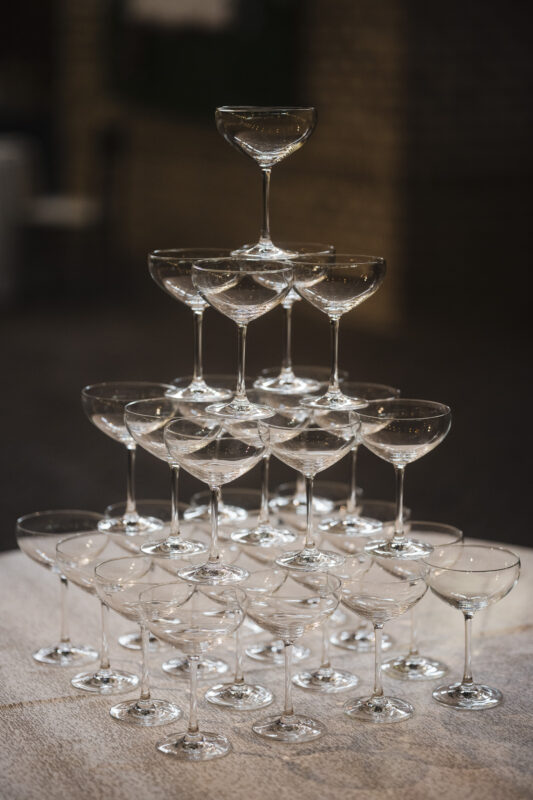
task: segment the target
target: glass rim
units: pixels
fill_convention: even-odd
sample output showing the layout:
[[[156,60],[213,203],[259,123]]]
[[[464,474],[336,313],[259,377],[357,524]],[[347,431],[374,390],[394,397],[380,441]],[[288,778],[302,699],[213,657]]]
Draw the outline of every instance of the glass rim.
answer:
[[[409,526],[415,530],[417,526],[427,526],[427,533],[438,532],[453,532],[459,534],[459,540],[446,544],[442,544],[434,546],[434,549],[439,549],[443,547],[447,547],[458,544],[463,542],[464,536],[463,530],[449,523],[443,523],[426,520],[415,520],[409,519],[408,522]],[[363,504],[366,501],[362,500]]]
[[[305,106],[301,105],[297,106],[265,106],[243,105],[224,105],[216,107],[215,111],[224,113],[227,112],[247,112],[266,113],[273,112],[280,113],[294,111],[313,111],[316,115],[317,111],[316,106]]]
[[[161,395],[160,397],[148,398],[141,398],[137,400],[133,400],[127,403],[124,409],[124,413],[133,414],[140,417],[144,417],[152,419],[159,419],[159,415],[142,412],[132,409],[131,406],[147,402],[157,402],[178,403],[181,401],[168,395]]]
[[[482,569],[478,569],[472,568],[468,569],[462,568],[447,567],[442,565],[434,564],[430,561],[432,554],[429,554],[426,558],[422,559],[423,563],[432,568],[445,570],[449,572],[468,573],[475,573],[480,574],[494,572],[501,572],[521,565],[520,557],[515,553],[507,548],[501,547],[493,545],[455,543],[453,544],[441,546],[448,548],[455,546],[461,547],[463,551],[466,548],[495,551],[507,554],[514,558],[514,562],[505,566]],[[433,552],[440,549],[438,546]]]
[[[420,399],[396,397],[391,399],[381,400],[373,400],[368,402],[367,406],[356,411],[359,417],[371,420],[386,421],[390,421],[406,419],[418,421],[428,419],[435,419],[451,415],[451,410],[449,406],[437,401],[431,401]],[[369,405],[376,404],[382,405],[386,403],[388,404],[399,403],[403,403],[413,406],[417,404],[429,406],[433,406],[435,410],[440,409],[437,413],[422,414],[418,416],[410,417],[404,417],[392,416],[388,417],[365,412]]]
[[[251,594],[254,600],[258,600],[262,597],[274,596],[282,600],[296,600],[300,599],[292,595],[284,594],[283,589],[285,581],[280,586],[269,591],[254,588],[253,586],[246,586],[246,592]],[[332,573],[315,571],[310,573],[310,575],[322,575],[329,585],[331,581],[332,587],[326,594],[334,594],[342,588],[342,580]],[[313,592],[313,587],[306,586],[305,582],[294,581],[299,588],[303,586]],[[262,572],[266,573],[271,570],[268,567],[263,570],[258,570],[257,573]],[[290,569],[286,569],[287,577],[292,577]],[[251,573],[252,578],[256,573]],[[320,595],[319,590],[315,594]]]
[[[149,260],[179,260],[188,261],[195,257],[193,252],[227,252],[230,256],[235,248],[210,246],[199,247],[175,248],[159,248],[149,251],[148,256]]]
[[[99,512],[88,511],[79,509],[60,509],[54,510],[47,510],[28,513],[17,518],[16,523],[16,531],[20,530],[30,534],[41,535],[53,535],[58,536],[61,532],[51,531],[39,531],[23,527],[31,519],[46,518],[44,517],[54,515],[54,516],[81,515],[87,515],[88,518],[93,517],[98,521],[105,518],[104,515]],[[92,533],[89,529],[88,531],[80,531],[69,534],[65,531],[63,538],[67,538],[71,535],[73,536],[84,533]],[[96,532],[100,532],[95,528]]]
[[[263,263],[269,263],[280,266],[267,266],[255,267],[249,270],[250,273],[259,274],[281,274],[289,270],[293,272],[293,262],[289,259],[260,259],[255,257],[239,256],[221,256],[223,257],[205,258],[197,259],[193,265],[193,270],[204,272],[221,273],[225,273],[238,272],[230,268],[217,268],[215,264],[229,261],[235,264],[243,262],[251,266]]]
[[[133,559],[147,559],[153,562],[153,557],[146,554],[140,553],[136,553],[129,556],[128,555],[115,557],[109,559],[105,559],[101,561],[94,567],[95,577],[104,578],[98,572],[99,568],[105,564],[115,562],[126,561],[130,561]]]
[[[81,531],[75,534],[70,534],[61,538],[58,542],[56,546],[56,552],[60,553],[63,555],[69,555],[62,552],[61,546],[63,543],[77,539],[79,537],[89,535],[97,535],[107,537],[109,543],[112,541],[111,537],[106,532],[100,531],[96,529],[95,531]]]
[[[307,253],[300,256],[291,257],[291,261],[297,264],[308,264],[316,266],[322,266],[326,267],[331,266],[361,266],[373,264],[379,264],[386,265],[386,259],[383,257],[366,254],[334,253],[317,253],[316,255],[342,262],[338,264],[332,263],[319,264],[317,265],[313,259],[307,260]]]
[[[113,400],[118,398],[114,398],[104,395],[99,395],[92,391],[100,390],[105,387],[109,388],[115,386],[120,388],[123,387],[128,387],[133,388],[140,387],[157,386],[166,389],[172,389],[173,388],[172,384],[167,384],[162,382],[150,381],[131,381],[126,380],[122,381],[108,381],[89,384],[84,386],[81,391],[82,396],[86,396],[92,399]],[[138,398],[139,400],[152,398]]]
[[[341,413],[352,413],[356,415],[353,421],[336,425],[331,428],[326,427],[318,429],[330,432],[334,432],[337,430],[353,429],[354,425],[359,429],[360,427],[358,411],[352,411],[342,412]],[[257,423],[267,427],[279,430],[295,430],[295,429],[287,425],[270,424],[269,420],[273,417],[268,417],[263,419],[259,419]],[[302,427],[300,431],[312,430],[316,430],[316,428]],[[305,420],[301,420],[306,422],[313,421],[312,415]],[[278,408],[272,416],[277,416],[280,411]],[[307,410],[303,406],[300,411],[304,412]],[[332,412],[325,412],[328,413],[339,413],[339,412],[334,411]],[[297,411],[298,407],[293,410]]]
[[[190,583],[186,580],[175,580],[162,583],[156,583],[140,592],[139,596],[139,600],[142,605],[167,605],[174,602],[169,599],[165,600],[161,599],[151,599],[149,600],[142,596],[161,588],[170,586],[190,591],[181,604],[179,604],[180,607],[190,600],[195,591],[201,591],[204,587],[210,590],[217,589],[221,591],[239,591],[245,601],[247,598],[247,594],[244,589],[238,586],[222,584],[211,584]],[[243,605],[239,603],[240,607],[244,610]],[[200,609],[197,613],[203,613]]]

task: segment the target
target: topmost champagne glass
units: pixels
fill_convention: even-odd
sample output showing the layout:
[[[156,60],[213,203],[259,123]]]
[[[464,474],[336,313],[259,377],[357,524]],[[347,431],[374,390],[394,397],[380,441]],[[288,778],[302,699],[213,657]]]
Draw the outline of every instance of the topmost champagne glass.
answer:
[[[256,161],[262,171],[263,201],[261,232],[259,240],[254,246],[246,246],[238,251],[239,254],[263,258],[275,258],[286,257],[286,251],[275,246],[270,236],[269,209],[270,177],[273,166],[302,147],[315,129],[317,118],[316,109],[311,107],[222,106],[216,109],[215,116],[217,129],[228,143],[244,154]]]

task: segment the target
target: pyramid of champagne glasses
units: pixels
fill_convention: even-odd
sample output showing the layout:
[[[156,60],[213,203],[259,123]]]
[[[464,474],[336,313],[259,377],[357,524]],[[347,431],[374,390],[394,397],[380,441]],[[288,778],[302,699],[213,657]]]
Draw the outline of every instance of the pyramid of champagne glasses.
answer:
[[[430,696],[442,706],[461,711],[492,708],[502,702],[501,690],[473,681],[471,665],[471,623],[474,612],[506,597],[518,580],[521,561],[509,550],[496,546],[464,544],[462,531],[449,524],[418,520],[404,504],[404,468],[437,448],[450,431],[451,411],[444,403],[403,396],[397,386],[366,382],[339,369],[339,320],[377,293],[387,273],[383,257],[341,252],[334,243],[273,242],[269,217],[271,169],[302,147],[316,129],[317,115],[314,107],[217,107],[216,127],[227,142],[258,165],[262,175],[262,212],[259,241],[228,248],[187,245],[155,250],[148,255],[149,274],[163,291],[193,312],[192,372],[160,383],[121,381],[88,384],[81,392],[82,408],[93,425],[127,449],[126,503],[102,513],[75,510],[38,512],[17,521],[17,544],[33,560],[60,576],[62,626],[58,642],[38,649],[32,656],[40,665],[63,668],[76,691],[108,695],[137,691],[136,697],[109,707],[110,718],[134,728],[166,725],[183,716],[182,708],[160,686],[152,698],[148,671],[155,670],[182,691],[189,681],[188,725],[156,742],[157,751],[178,760],[201,761],[226,756],[233,747],[218,715],[215,732],[198,725],[198,681],[207,682],[200,717],[211,707],[251,715],[250,730],[268,748],[269,741],[290,744],[313,741],[338,725],[383,724],[407,721],[417,712],[409,695],[409,681],[434,681],[449,673],[445,662],[419,653],[414,608],[428,591],[463,613],[466,627],[466,653],[463,679],[434,688]],[[292,306],[303,301],[330,319],[331,367],[292,365]],[[210,308],[230,319],[238,328],[235,375],[203,375],[203,314]],[[265,366],[253,380],[246,379],[247,326],[280,306],[284,313],[282,366]],[[101,601],[101,649],[71,642],[66,624],[70,582]],[[396,501],[363,497],[355,470],[360,446],[395,467]],[[170,500],[136,500],[135,455],[137,446],[170,468]],[[140,675],[116,667],[106,627],[109,610],[139,627],[117,641],[122,647],[142,653]],[[411,642],[382,664],[382,651],[395,646],[384,624],[410,612]],[[369,679],[368,663],[358,655],[374,649],[373,692],[347,698],[341,712],[331,701]],[[269,484],[269,463],[276,460],[295,471],[295,481],[273,489]],[[182,470],[197,478],[206,489],[185,503],[178,501]],[[350,462],[347,484],[323,480],[321,474],[345,457]],[[304,700],[319,697],[330,704],[327,720],[306,711]],[[254,491],[231,484],[261,464],[261,478]],[[401,698],[384,689],[383,678],[404,680]],[[212,651],[224,644],[234,668]],[[265,716],[254,713],[274,703],[279,711]],[[246,676],[250,658],[261,676]],[[100,666],[79,673],[78,668],[99,659]],[[164,648],[180,651],[161,664]],[[292,687],[300,692],[294,712]],[[281,663],[285,674],[280,698]]]

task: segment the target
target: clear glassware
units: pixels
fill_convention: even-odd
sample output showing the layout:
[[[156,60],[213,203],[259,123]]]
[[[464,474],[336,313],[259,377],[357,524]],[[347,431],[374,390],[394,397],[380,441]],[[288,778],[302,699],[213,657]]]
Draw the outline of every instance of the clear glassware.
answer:
[[[97,564],[94,570],[96,591],[101,601],[109,608],[131,621],[139,624],[142,643],[142,659],[141,692],[139,699],[125,701],[110,708],[110,716],[119,721],[143,727],[149,727],[167,724],[181,717],[182,711],[178,706],[165,700],[151,698],[149,675],[148,647],[149,633],[142,611],[142,606],[139,599],[141,592],[156,585],[157,578],[154,572],[154,564],[151,557],[144,555],[115,558]]]
[[[289,482],[281,484],[275,489],[270,504],[271,510],[277,513],[283,523],[302,531],[306,531],[306,514],[307,510],[306,499],[305,478],[298,474],[296,482]],[[318,480],[314,482],[313,499],[313,513],[320,517],[334,512],[335,508],[345,499],[349,492],[349,488],[347,484],[339,482]],[[358,490],[359,495],[362,490]]]
[[[504,598],[517,583],[520,572],[520,558],[505,548],[493,546],[459,544],[435,549],[425,560],[429,570],[427,581],[433,593],[442,600],[463,613],[465,624],[465,665],[462,679],[450,685],[440,686],[431,693],[437,702],[457,710],[480,710],[493,707],[502,702],[502,693],[497,689],[473,681],[471,659],[471,634],[472,620],[476,611],[493,604]]]
[[[252,321],[267,313],[280,303],[288,293],[292,282],[292,269],[291,262],[255,258],[234,257],[197,261],[193,267],[193,281],[196,288],[207,302],[236,323],[238,332],[238,374],[235,394],[230,403],[216,403],[207,407],[207,411],[229,418],[262,418],[269,415],[270,411],[263,407],[251,403],[247,398],[245,382],[245,351],[247,326]]]
[[[178,576],[184,580],[196,582],[221,583],[239,582],[248,576],[247,571],[237,566],[224,563],[220,558],[218,542],[218,502],[221,486],[240,477],[250,470],[261,460],[266,448],[264,441],[247,441],[233,436],[225,431],[219,426],[213,425],[212,420],[207,423],[181,417],[169,423],[165,429],[165,442],[172,459],[192,475],[208,485],[211,492],[211,542],[208,558],[205,563],[184,568],[178,572]]]
[[[382,522],[378,519],[362,515],[358,507],[357,496],[357,456],[360,442],[359,438],[350,452],[350,490],[345,506],[334,513],[322,519],[319,524],[319,530],[332,534],[359,536],[374,536],[382,530]],[[345,382],[343,386],[343,392],[346,396],[359,399],[365,402],[387,400],[399,396],[400,391],[396,388],[385,385],[363,382]]]
[[[231,750],[231,744],[224,735],[199,730],[197,714],[197,675],[196,666],[202,655],[233,633],[242,623],[246,610],[246,594],[237,587],[212,586],[206,594],[198,584],[192,591],[190,585],[182,584],[164,584],[144,591],[141,596],[150,630],[159,638],[179,648],[188,655],[191,664],[190,681],[190,710],[187,730],[159,741],[156,746],[159,751],[182,760],[201,761],[226,756]]]
[[[283,640],[285,659],[285,700],[283,712],[258,721],[252,727],[253,731],[260,736],[288,743],[306,742],[317,738],[325,732],[323,724],[315,719],[294,712],[292,701],[291,658],[293,645],[303,634],[320,626],[336,609],[340,601],[341,583],[335,576],[320,572],[308,573],[306,581],[296,581],[289,575],[281,586],[271,586],[268,575],[262,571],[252,575],[247,585],[248,614],[254,622]]]
[[[411,636],[408,654],[393,657],[384,662],[382,666],[383,671],[390,677],[402,680],[433,680],[444,676],[448,671],[446,664],[434,658],[422,655],[419,651],[417,624],[416,618],[417,614],[416,607],[411,607],[410,612],[410,618]],[[447,546],[461,543],[463,536],[462,531],[453,526],[436,522],[414,521],[409,522],[409,533],[415,536],[417,540],[427,543],[434,549],[440,549]],[[388,558],[378,559],[378,563],[385,569],[387,569]]]
[[[82,406],[89,420],[100,430],[108,436],[126,447],[128,459],[127,477],[126,510],[122,517],[107,517],[99,522],[99,529],[108,533],[134,536],[148,532],[161,530],[164,522],[154,517],[143,517],[137,513],[135,494],[135,465],[136,443],[127,428],[124,419],[124,408],[131,401],[163,396],[172,387],[168,384],[131,381],[121,381],[96,384],[84,387],[81,392]]]
[[[431,552],[431,545],[406,537],[403,525],[403,516],[404,470],[408,464],[422,457],[439,445],[446,436],[451,426],[451,410],[444,404],[423,400],[398,398],[392,400],[370,403],[363,409],[358,412],[361,422],[361,437],[365,446],[373,453],[394,466],[396,478],[396,519],[392,538],[369,543],[365,549],[377,556],[412,559],[422,558]]]
[[[300,296],[329,317],[331,330],[331,371],[330,382],[326,393],[322,396],[306,398],[303,402],[313,407],[331,410],[352,410],[361,405],[360,398],[349,397],[344,394],[339,384],[338,367],[338,338],[340,318],[373,295],[379,288],[385,276],[386,266],[384,259],[377,257],[361,255],[333,254],[316,256],[311,260],[304,256],[293,259],[294,271],[294,287]]]
[[[423,597],[427,589],[425,578],[426,568],[417,561],[404,561],[401,571],[396,574],[392,574],[377,567],[370,569],[366,574],[353,580],[344,581],[342,587],[342,601],[346,607],[371,621],[374,627],[375,643],[375,671],[374,688],[371,696],[348,701],[344,706],[344,712],[350,717],[358,721],[380,724],[398,722],[408,719],[414,712],[413,707],[404,700],[384,695],[382,686],[381,663],[381,639],[383,626],[387,621],[404,613]]]
[[[368,652],[374,649],[375,641],[373,626],[369,621],[365,620],[360,622],[355,629],[344,629],[334,632],[329,641],[338,648],[361,653]],[[382,527],[382,533],[392,535],[396,510],[396,504],[390,501],[367,499],[358,499],[358,509],[362,516],[380,520]],[[367,537],[341,536],[335,533],[332,538],[337,548],[349,554],[358,552],[367,543]],[[382,631],[381,647],[382,651],[390,649],[394,642],[388,633]],[[403,505],[403,512],[404,526],[408,521],[412,511]],[[328,538],[327,533],[323,533],[324,537]]]
[[[259,165],[262,175],[262,195],[263,201],[261,231],[259,241],[254,245],[246,245],[236,253],[261,258],[274,258],[285,257],[286,253],[284,249],[273,244],[270,233],[269,204],[271,170],[273,166],[302,147],[314,130],[317,119],[316,108],[310,107],[220,106],[216,109],[215,116],[217,130],[229,144],[245,155],[251,158]]]
[[[329,619],[322,624],[322,649],[320,666],[315,669],[305,670],[295,675],[292,680],[293,684],[307,691],[326,694],[342,692],[355,687],[358,683],[358,677],[350,672],[332,667],[329,650]],[[341,585],[344,580],[353,581],[368,571],[372,563],[371,557],[364,553],[347,556],[341,566],[335,567],[329,571],[341,580]],[[306,581],[309,573],[293,573],[296,580]]]
[[[234,523],[244,523],[250,514],[260,506],[261,492],[255,489],[235,488],[230,487],[221,492],[221,499],[219,503],[219,525],[229,526]],[[210,521],[210,491],[198,491],[190,497],[190,504],[185,514],[185,519],[191,520]]]
[[[68,580],[59,567],[56,554],[56,545],[62,538],[76,533],[96,531],[102,515],[89,511],[67,510],[37,512],[20,517],[16,524],[16,536],[19,549],[35,562],[58,575],[60,586],[60,598],[61,622],[59,639],[56,643],[39,648],[32,656],[36,661],[43,664],[62,667],[81,666],[98,659],[98,652],[90,646],[81,644],[73,644],[70,639],[68,621]]]
[[[113,541],[106,533],[97,532],[95,533],[81,533],[61,539],[56,546],[57,561],[60,569],[69,580],[96,597],[95,574],[95,567],[105,559],[104,553]],[[110,663],[107,630],[107,606],[100,599],[101,613],[101,635],[100,666],[96,672],[86,672],[78,674],[71,679],[71,684],[76,688],[85,691],[105,695],[117,694],[131,691],[139,682],[138,677],[130,673],[112,668]]]
[[[141,544],[140,551],[146,554],[159,557],[170,558],[207,551],[202,541],[184,539],[180,534],[179,510],[178,499],[179,473],[180,469],[179,464],[172,459],[166,446],[164,438],[164,429],[167,423],[177,416],[177,401],[169,397],[160,397],[147,400],[140,400],[127,404],[124,413],[124,417],[127,428],[136,443],[152,455],[168,464],[170,471],[172,512],[169,531],[165,539],[150,540]]]
[[[194,327],[193,339],[194,343],[194,370],[190,381],[184,386],[176,386],[168,392],[169,396],[179,399],[208,402],[215,402],[227,400],[231,397],[231,390],[207,384],[203,374],[202,345],[203,323],[203,314],[208,305],[193,285],[192,278],[192,265],[196,259],[229,256],[232,252],[228,249],[204,247],[200,248],[180,248],[156,250],[148,254],[149,273],[157,285],[172,297],[188,306],[193,313]]]
[[[323,411],[313,413],[307,426],[296,433],[281,421],[271,425],[268,419],[259,421],[261,430],[268,432],[272,452],[279,460],[305,475],[307,503],[307,528],[303,550],[286,552],[275,560],[277,564],[292,570],[309,570],[328,569],[342,563],[344,557],[338,553],[319,549],[315,544],[313,526],[313,481],[316,474],[332,466],[349,452],[357,438],[360,426],[357,415],[352,412],[328,412]]]

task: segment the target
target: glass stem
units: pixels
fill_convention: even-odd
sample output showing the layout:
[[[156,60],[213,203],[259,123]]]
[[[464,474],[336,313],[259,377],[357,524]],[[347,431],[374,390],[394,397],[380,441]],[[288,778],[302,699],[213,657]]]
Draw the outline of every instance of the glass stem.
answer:
[[[419,655],[417,639],[417,624],[415,606],[412,606],[410,610],[410,643],[409,656],[413,656],[415,657]]]
[[[321,669],[330,669],[331,666],[329,656],[329,627],[327,619],[323,624],[322,631],[322,648]]]
[[[60,606],[61,621],[60,636],[60,642],[63,644],[69,644],[70,640],[68,628],[68,613],[67,609],[68,589],[68,579],[63,575],[59,575],[60,583],[60,591],[61,595]]]
[[[305,476],[306,496],[306,518],[307,522],[306,535],[304,545],[304,550],[311,550],[315,548],[315,544],[313,538],[313,476]]]
[[[194,321],[194,357],[193,378],[193,382],[201,381],[203,376],[202,351],[202,339],[203,317],[203,311],[196,311],[193,313]]]
[[[328,392],[332,392],[336,393],[339,392],[338,371],[338,345],[339,323],[339,318],[330,318],[331,344],[331,368],[330,381],[328,389]]]
[[[102,602],[100,602],[101,610],[101,646],[100,669],[102,671],[110,671],[109,648],[107,634],[107,621],[108,607]]]
[[[179,517],[179,509],[178,500],[179,496],[178,492],[179,488],[179,473],[180,469],[178,464],[170,464],[171,499],[171,518],[169,539],[178,539],[180,534]]]
[[[292,373],[292,311],[293,303],[291,302],[283,305],[285,315],[284,338],[284,353],[282,361],[282,373]]]
[[[259,525],[267,525],[269,521],[269,475],[270,453],[263,456],[261,463],[261,507],[258,521]]]
[[[271,243],[269,213],[270,189],[271,168],[262,168],[262,216],[260,242],[263,243]]]
[[[473,684],[472,668],[471,661],[471,630],[473,615],[473,613],[464,612],[465,628],[465,655],[464,672],[462,682],[464,684]]]
[[[296,482],[296,492],[297,498],[305,494],[305,481],[304,476],[298,472]]]
[[[356,471],[357,463],[358,445],[355,445],[350,452],[351,452],[350,484],[350,494],[347,503],[347,512],[350,514],[355,514],[357,503],[357,494]]]
[[[404,480],[404,467],[395,467],[396,487],[396,516],[394,529],[393,542],[397,544],[404,542],[403,517],[403,502]]]
[[[373,697],[383,697],[382,676],[381,666],[382,658],[382,638],[383,624],[374,624],[375,648],[375,671]]]
[[[284,641],[285,682],[285,690],[284,709],[281,718],[282,722],[294,715],[292,700],[292,692],[291,673],[292,659],[293,643]]]
[[[242,649],[240,636],[238,627],[235,632],[235,669],[234,684],[244,684],[243,659],[243,653]]]
[[[187,731],[184,737],[186,741],[188,738],[197,739],[199,730],[198,725],[197,700],[197,669],[200,658],[196,655],[190,655],[188,658],[190,669],[190,707]]]
[[[237,385],[235,395],[235,399],[241,401],[246,401],[245,380],[246,343],[247,325],[238,324],[238,372]]]
[[[145,624],[139,622],[140,626],[142,653],[142,661],[141,684],[141,688],[140,701],[150,701],[149,671],[148,653],[149,651],[149,631]]]
[[[219,561],[218,542],[218,507],[220,491],[220,488],[216,487],[210,487],[211,495],[211,539],[208,562],[213,563]]]
[[[135,492],[135,469],[136,445],[127,445],[127,457],[128,461],[127,466],[126,508],[124,517],[129,522],[135,522],[138,518],[136,509]]]

